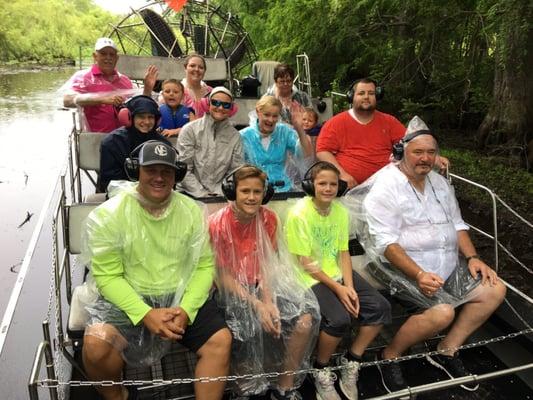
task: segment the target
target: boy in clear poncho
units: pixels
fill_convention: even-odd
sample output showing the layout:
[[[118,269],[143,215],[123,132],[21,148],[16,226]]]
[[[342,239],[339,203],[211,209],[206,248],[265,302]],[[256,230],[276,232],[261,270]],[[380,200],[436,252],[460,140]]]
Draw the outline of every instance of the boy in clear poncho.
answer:
[[[172,147],[158,141],[149,141],[140,150],[138,159],[128,160],[129,176],[138,174],[139,184],[121,189],[110,199],[91,212],[87,220],[84,256],[88,259],[99,296],[87,309],[91,318],[84,337],[83,360],[88,377],[92,380],[108,380],[119,381],[124,363],[150,365],[169,352],[172,340],[176,340],[196,353],[199,358],[194,376],[222,376],[228,373],[231,336],[213,299],[208,298],[215,270],[203,212],[193,200],[172,190],[176,182],[183,178],[187,167],[176,161],[177,154]],[[221,399],[225,382],[195,383],[196,399]],[[133,395],[120,386],[97,388],[106,399],[125,399]]]
[[[450,331],[436,347],[444,354],[428,358],[429,362],[443,370],[451,377],[459,377],[468,374],[457,355],[456,350],[492,313],[504,299],[505,287],[492,269],[479,259],[467,232],[469,227],[463,222],[453,190],[446,180],[433,170],[438,153],[438,146],[435,137],[422,120],[415,116],[409,124],[405,135],[399,145],[394,148],[394,156],[399,162],[391,163],[376,174],[365,184],[349,193],[346,200],[353,216],[358,219],[357,230],[358,237],[366,251],[369,271],[398,297],[419,310],[403,324],[389,346],[383,350],[382,358],[389,359],[401,356],[409,347],[430,337],[450,326]],[[387,390],[394,391],[407,387],[398,363],[382,364],[380,370]],[[455,307],[464,304],[454,323]],[[465,257],[459,259],[459,252]]]
[[[263,206],[273,194],[272,187],[266,185],[266,174],[255,166],[244,165],[232,173],[223,181],[222,189],[230,204],[209,217],[209,227],[211,240],[215,253],[218,273],[217,284],[217,299],[226,316],[226,321],[233,334],[232,373],[238,375],[271,372],[294,371],[308,366],[317,332],[319,315],[318,308],[314,295],[303,287],[297,276],[297,271],[290,262],[281,242],[278,238],[278,220],[276,214]],[[236,393],[247,396],[264,392],[273,384],[272,399],[301,399],[296,389],[305,377],[301,375],[281,375],[276,382],[263,379],[237,381]]]

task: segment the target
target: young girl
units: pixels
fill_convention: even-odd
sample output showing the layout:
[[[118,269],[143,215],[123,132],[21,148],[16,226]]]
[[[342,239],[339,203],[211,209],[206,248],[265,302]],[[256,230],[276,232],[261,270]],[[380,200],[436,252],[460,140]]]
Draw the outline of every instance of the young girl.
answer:
[[[184,88],[181,82],[174,79],[168,79],[163,82],[162,87],[162,95],[164,104],[160,105],[161,120],[159,126],[162,135],[168,137],[177,136],[184,125],[194,119],[194,110],[182,104],[181,105],[184,93]]]

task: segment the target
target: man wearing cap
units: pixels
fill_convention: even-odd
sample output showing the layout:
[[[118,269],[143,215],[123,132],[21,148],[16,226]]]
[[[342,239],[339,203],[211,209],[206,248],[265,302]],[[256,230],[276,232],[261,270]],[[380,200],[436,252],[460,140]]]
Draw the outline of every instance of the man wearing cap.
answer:
[[[376,94],[377,86],[374,80],[365,77],[355,82],[350,89],[353,97],[350,109],[334,116],[325,123],[317,140],[316,152],[318,160],[327,161],[335,165],[341,173],[340,178],[348,183],[348,187],[352,188],[361,183],[389,162],[393,144],[398,142],[403,136],[406,128],[394,116],[376,110],[377,103]],[[448,160],[443,157],[439,157],[439,164],[448,165]]]
[[[123,122],[126,126],[122,126],[104,137],[101,142],[100,151],[100,173],[97,188],[98,192],[105,192],[108,185],[111,180],[124,180],[129,179],[123,165],[125,161],[132,151],[148,140],[157,140],[169,144],[168,140],[156,131],[157,126],[157,122],[160,117],[160,113],[156,102],[150,97],[142,95],[133,97],[126,102],[125,108],[119,112],[125,117]]]
[[[416,117],[409,124],[406,134],[394,151],[399,163],[391,163],[375,175],[368,195],[364,198],[362,220],[367,223],[370,236],[365,248],[370,258],[374,253],[377,269],[369,265],[375,276],[402,300],[419,311],[407,319],[391,342],[382,352],[382,359],[393,359],[400,356],[413,345],[431,337],[450,326],[449,331],[436,347],[442,354],[427,357],[429,363],[439,368],[450,377],[457,378],[468,374],[457,354],[457,350],[477,328],[484,323],[504,299],[506,291],[504,284],[498,279],[496,272],[481,260],[468,234],[468,227],[463,221],[453,190],[445,178],[433,171],[438,153],[437,140],[420,118]],[[380,364],[384,384],[389,391],[395,391],[406,387],[399,363]],[[455,307],[463,303],[461,311],[456,313]]]
[[[177,148],[180,154],[180,160],[188,165],[188,174],[178,187],[197,198],[222,195],[221,184],[224,177],[232,170],[243,164],[243,151],[240,134],[230,123],[229,118],[234,110],[233,97],[232,93],[224,87],[220,86],[214,88],[208,96],[208,112],[201,118],[189,123],[183,127],[178,137]]]
[[[117,47],[113,40],[109,38],[102,37],[97,40],[93,54],[94,63],[91,68],[76,72],[65,85],[68,88],[63,100],[65,107],[82,107],[84,115],[84,123],[83,130],[87,131],[108,133],[119,127],[117,115],[117,108],[129,97],[134,93],[132,83],[128,77],[122,74],[115,69],[118,59]],[[145,77],[143,93],[150,96],[157,77],[157,67],[149,66]]]
[[[98,298],[86,307],[91,319],[85,331],[83,351],[83,363],[89,379],[97,381],[120,381],[124,364],[150,366],[170,351],[172,342],[177,341],[198,355],[195,377],[215,377],[228,375],[231,335],[214,301],[209,295],[214,276],[214,262],[203,212],[194,200],[173,190],[174,184],[183,178],[187,166],[177,161],[177,153],[171,146],[157,141],[148,141],[140,149],[138,159],[129,160],[128,165],[132,176],[138,175],[138,184],[123,188],[110,199],[91,212],[87,219],[83,254],[89,262],[91,274],[87,281],[94,280]],[[210,382],[195,382],[196,399],[221,399],[225,384],[217,380]],[[135,398],[134,387],[116,385],[97,389],[106,400]]]

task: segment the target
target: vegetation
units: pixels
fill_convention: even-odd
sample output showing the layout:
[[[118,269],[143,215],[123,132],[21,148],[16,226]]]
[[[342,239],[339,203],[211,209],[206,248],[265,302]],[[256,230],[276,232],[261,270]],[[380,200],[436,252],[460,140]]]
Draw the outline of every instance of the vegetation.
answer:
[[[78,58],[80,46],[89,49],[94,45],[95,38],[101,35],[107,29],[108,23],[112,21],[112,15],[95,6],[92,0],[51,0],[43,1],[21,0],[3,2],[0,12],[0,63],[19,63],[36,62],[44,64],[48,64],[63,60],[73,60]]]
[[[306,52],[309,56],[317,94],[330,89],[345,91],[353,80],[365,76],[372,76],[386,87],[386,98],[381,108],[392,112],[405,121],[417,113],[434,128],[476,129],[486,120],[476,139],[480,146],[490,145],[490,150],[503,145],[512,153],[524,152],[533,137],[533,77],[530,72],[533,68],[533,4],[528,0],[453,0],[445,2],[434,0],[422,2],[414,0],[265,0],[260,2],[253,0],[220,0],[225,7],[239,14],[263,58],[292,61],[298,53]]]

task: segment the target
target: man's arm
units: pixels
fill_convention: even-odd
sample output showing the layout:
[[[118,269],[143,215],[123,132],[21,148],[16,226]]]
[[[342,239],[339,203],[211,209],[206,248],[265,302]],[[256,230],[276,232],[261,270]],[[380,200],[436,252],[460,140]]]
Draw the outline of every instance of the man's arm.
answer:
[[[392,243],[386,247],[384,254],[387,259],[395,267],[404,273],[407,277],[416,281],[421,292],[429,296],[433,295],[438,289],[444,285],[444,280],[436,274],[423,270],[405,251],[398,243]]]
[[[89,106],[105,104],[119,106],[125,101],[125,97],[115,94],[107,95],[100,93],[96,94],[88,93],[82,93],[78,94],[68,94],[64,95],[63,101],[64,107]]]
[[[179,305],[187,315],[190,322],[194,322],[198,311],[208,298],[209,292],[213,284],[215,272],[215,264],[209,240],[209,235],[205,225],[204,217],[202,211],[195,205],[198,210],[190,209],[195,215],[193,223],[193,228],[194,232],[191,236],[183,251],[193,252],[198,251],[198,257],[192,257],[193,260],[197,260],[197,265],[193,267],[194,269]]]
[[[122,261],[121,246],[118,226],[120,223],[114,216],[115,211],[106,209],[101,206],[93,211],[88,217],[87,222],[88,255],[91,261],[90,268],[100,293],[104,298],[126,313],[133,324],[137,325],[151,309],[142,299],[124,277],[124,267]]]
[[[487,282],[492,286],[496,284],[498,279],[497,273],[480,259],[472,242],[467,231],[465,230],[461,230],[457,232],[458,246],[461,252],[467,260],[468,268],[473,278],[477,278],[478,272],[482,277],[482,285],[486,284]]]

